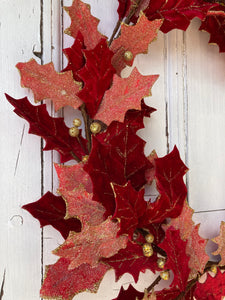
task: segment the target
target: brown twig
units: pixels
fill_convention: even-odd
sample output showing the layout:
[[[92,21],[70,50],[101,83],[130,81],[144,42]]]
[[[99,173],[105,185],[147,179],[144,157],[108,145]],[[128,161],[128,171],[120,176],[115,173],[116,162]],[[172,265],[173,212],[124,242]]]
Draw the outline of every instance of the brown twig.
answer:
[[[79,163],[81,160],[71,151],[70,153],[73,158]]]
[[[119,19],[114,29],[110,39],[108,43],[109,47],[110,46],[116,34],[119,29],[121,24],[121,20]]]
[[[87,149],[88,147],[88,153],[90,153],[91,149],[91,138],[90,123],[90,119],[86,111],[85,103],[83,103],[80,107],[80,108],[84,122],[85,126],[85,135],[88,142]]]
[[[149,292],[161,281],[161,277],[159,275],[147,289],[148,293]]]

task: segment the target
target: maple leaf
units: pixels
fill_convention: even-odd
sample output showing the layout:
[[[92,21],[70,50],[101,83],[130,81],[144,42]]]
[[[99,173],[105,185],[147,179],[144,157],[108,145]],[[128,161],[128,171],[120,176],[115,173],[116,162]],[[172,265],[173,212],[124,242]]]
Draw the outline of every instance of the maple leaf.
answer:
[[[84,168],[83,170],[84,165],[81,161],[79,164],[68,166],[63,165],[55,164],[55,167],[59,181],[59,187],[58,189],[60,193],[63,190],[71,191],[75,189],[76,188],[83,186],[87,192],[92,193],[92,183],[90,177],[86,171],[85,173]]]
[[[153,164],[153,168],[146,170],[145,175],[148,186],[149,184],[150,186],[155,178],[155,159],[159,158],[158,157],[155,151],[156,150],[153,150],[148,157],[147,157],[151,164],[152,166]]]
[[[187,193],[187,189],[183,181],[183,176],[188,170],[180,158],[178,150],[175,146],[172,152],[165,156],[161,158],[155,159],[155,176],[158,192],[159,190],[160,195],[154,203],[149,203],[145,214],[142,219],[143,226],[149,223],[161,223],[167,218],[174,218],[180,215]]]
[[[119,224],[114,222],[108,218],[107,220],[96,226],[90,226],[86,223],[83,223],[83,227],[80,233],[73,232],[71,231],[68,237],[64,243],[59,247],[52,252],[59,256],[70,260],[69,269],[73,269],[79,266],[84,263],[87,263],[93,267],[97,266],[98,262],[101,257],[109,257],[115,255],[121,248],[126,248],[127,242],[127,236],[121,236],[117,237],[117,233],[119,230]]]
[[[68,59],[68,63],[67,67],[62,70],[62,72],[71,71],[72,71],[74,80],[76,81],[81,81],[81,78],[78,76],[77,71],[79,71],[85,64],[85,58],[83,52],[81,51],[85,49],[85,48],[83,36],[79,30],[73,45],[69,48],[63,49],[64,54],[66,55]]]
[[[122,69],[127,65],[132,65],[133,59],[127,62],[124,57],[124,53],[127,51],[131,51],[134,59],[137,54],[143,53],[147,53],[149,44],[157,37],[158,31],[163,21],[161,20],[149,21],[142,12],[141,15],[136,25],[132,26],[127,25],[122,23],[121,28],[121,33],[120,37],[114,40],[111,45],[111,50],[115,53],[112,60],[112,63],[116,70],[119,75]]]
[[[82,90],[78,93],[78,97],[86,104],[86,108],[89,115],[93,118],[96,113],[104,95],[105,91],[110,87],[115,70],[111,62],[112,57],[113,53],[108,47],[106,39],[101,39],[93,50],[83,50],[86,59],[86,63],[82,69],[78,72],[78,76],[83,80],[84,86]]]
[[[167,260],[165,265],[165,269],[169,269],[173,271],[174,274],[174,278],[172,283],[172,287],[176,287],[180,289],[180,291],[184,291],[185,290],[189,275],[190,271],[189,267],[188,266],[189,258],[186,253],[186,249],[187,241],[183,241],[180,237],[180,235],[179,230],[176,230],[172,227],[170,227],[166,232],[165,238],[162,243],[161,242],[158,246],[164,250],[167,254]],[[182,267],[181,269],[181,265],[182,263]]]
[[[188,288],[185,291],[181,292],[179,288],[173,287],[175,288],[165,289],[161,290],[163,291],[157,292],[155,293],[156,297],[157,300],[172,300],[176,299],[185,300],[193,300],[195,299],[193,295],[194,294],[195,286],[194,284],[190,289]],[[190,281],[187,283],[187,287],[193,283]]]
[[[211,254],[216,255],[220,255],[221,257],[221,259],[219,263],[220,266],[224,266],[225,264],[225,222],[222,221],[220,227],[220,233],[218,237],[212,239],[213,243],[214,242],[218,245],[218,249],[214,252]]]
[[[123,274],[128,273],[132,275],[134,279],[135,282],[137,283],[139,277],[139,273],[141,272],[145,272],[145,270],[150,269],[154,274],[157,267],[157,254],[155,253],[150,257],[146,257],[143,255],[143,251],[141,246],[133,242],[129,241],[128,242],[127,246],[125,249],[121,249],[117,254],[109,258],[104,258],[100,260],[105,263],[106,263],[111,266],[115,270],[116,280],[117,282]]]
[[[42,198],[35,202],[24,205],[22,208],[27,210],[33,217],[39,220],[41,227],[48,225],[52,225],[55,229],[59,231],[66,240],[71,230],[77,232],[81,231],[81,224],[78,219],[72,218],[65,220],[66,210],[66,204],[62,197],[53,195],[51,192],[47,192]]]
[[[117,11],[119,16],[119,20],[121,20],[126,16],[130,9],[132,2],[131,4],[131,0],[118,0],[119,4]]]
[[[29,132],[30,133],[40,136],[45,139],[46,143],[44,150],[57,150],[60,154],[61,158],[61,162],[65,162],[69,160],[74,159],[81,160],[83,156],[87,154],[87,141],[82,137],[81,132],[77,138],[71,137],[69,134],[69,128],[65,124],[63,118],[54,118],[49,115],[46,109],[46,105],[42,104],[38,106],[35,106],[30,103],[26,97],[18,100],[15,99],[6,94],[7,99],[15,108],[14,112],[21,117],[28,121],[30,125]]]
[[[149,20],[162,19],[164,20],[162,25],[160,29],[162,32],[166,33],[173,29],[178,28],[176,29],[186,30],[190,23],[193,18],[197,17],[201,20],[204,20],[206,16],[209,9],[215,6],[215,4],[201,0],[182,0],[178,1],[170,0],[151,0],[149,5],[144,11],[146,16]]]
[[[40,293],[42,298],[51,298],[65,300],[72,300],[74,296],[78,293],[85,291],[96,293],[103,277],[108,270],[108,266],[99,263],[96,267],[92,267],[87,264],[81,264],[78,268],[71,270],[67,269],[69,268],[70,261],[64,258],[60,258],[55,264],[47,266],[43,284]]]
[[[196,300],[219,300],[223,299],[223,296],[225,296],[225,273],[221,273],[221,272],[218,268],[218,271],[215,277],[213,277],[208,274],[207,279],[204,283],[201,283],[197,282],[196,287],[194,294]]]
[[[93,49],[104,36],[98,32],[97,28],[99,21],[98,19],[91,15],[90,10],[90,5],[86,4],[79,0],[73,0],[72,6],[68,7],[65,7],[65,9],[68,13],[71,19],[71,24],[69,28],[65,30],[65,32],[75,38],[76,38],[77,35],[79,31],[81,32],[84,37],[84,42],[88,50],[89,49]]]
[[[83,103],[76,94],[80,91],[81,85],[73,79],[72,72],[68,71],[64,73],[58,73],[55,71],[53,63],[49,63],[45,65],[39,65],[33,58],[29,62],[23,63],[19,63],[15,66],[19,69],[21,77],[21,86],[29,88],[33,91],[34,95],[35,103],[45,99],[49,99],[53,101],[56,111],[65,106],[69,105],[76,109]]]
[[[145,175],[145,170],[151,168],[151,164],[145,156],[144,151],[145,142],[135,134],[129,126],[123,123],[117,122],[112,122],[105,132],[93,138],[92,150],[87,163],[85,164],[84,169],[91,177],[93,184],[93,199],[102,203],[106,210],[108,215],[113,215],[115,210],[115,201],[113,191],[111,186],[111,182],[121,185],[125,185],[130,179],[132,185],[137,191],[141,189],[146,182]]]
[[[138,226],[139,221],[139,217],[143,215],[145,211],[147,203],[144,199],[144,189],[137,191],[134,189],[129,181],[125,186],[115,185],[117,184],[111,184],[115,195],[116,207],[115,212],[112,218],[118,218],[120,223],[120,229],[119,234],[129,233],[128,234],[131,238],[135,230]]]
[[[142,299],[144,295],[145,294],[134,289],[135,288],[131,285],[130,284],[128,288],[126,291],[123,287],[123,285],[121,288],[118,296],[116,296],[118,297],[112,300],[123,300],[127,299],[132,300]]]
[[[218,44],[220,52],[225,52],[225,8],[223,5],[219,5],[208,12],[206,18],[203,20],[201,25],[199,29],[202,30],[206,31],[210,34],[210,38],[209,43],[214,43]]]
[[[67,205],[66,210],[66,214],[65,219],[72,218],[72,217],[77,218],[83,223],[87,223],[92,226],[94,226],[98,225],[104,221],[105,220],[103,216],[104,216],[105,210],[103,206],[98,202],[92,200],[93,195],[87,192],[84,188],[85,187],[79,187],[72,191],[61,190],[60,192]]]
[[[105,94],[95,118],[100,120],[108,125],[114,120],[123,122],[125,112],[129,109],[140,109],[140,100],[144,97],[150,95],[150,90],[154,83],[157,79],[159,75],[142,76],[135,67],[131,74],[128,78],[121,78],[114,74],[113,81],[113,85]]]

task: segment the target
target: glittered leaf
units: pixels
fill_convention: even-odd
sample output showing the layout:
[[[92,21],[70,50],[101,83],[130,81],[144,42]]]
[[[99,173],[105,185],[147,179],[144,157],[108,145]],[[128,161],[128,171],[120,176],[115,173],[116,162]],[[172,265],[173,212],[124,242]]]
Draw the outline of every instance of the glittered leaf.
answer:
[[[70,27],[64,32],[76,38],[77,35],[79,31],[81,32],[84,38],[84,42],[88,50],[89,49],[93,49],[104,36],[99,33],[97,29],[97,28],[99,21],[98,19],[91,15],[90,10],[90,5],[86,4],[79,0],[74,0],[72,6],[68,7],[65,7],[65,9],[68,13],[71,19],[71,23]]]
[[[189,267],[188,266],[189,258],[186,253],[186,246],[187,242],[183,241],[180,237],[180,235],[179,230],[176,230],[172,227],[170,227],[166,232],[165,238],[162,243],[161,242],[158,246],[164,250],[167,254],[167,260],[165,265],[165,269],[169,269],[173,271],[174,274],[174,278],[172,283],[172,287],[176,287],[180,289],[180,291],[184,291],[185,290],[189,275],[190,271]]]
[[[105,93],[104,97],[97,113],[95,116],[95,119],[99,119],[108,125],[114,120],[123,121],[125,113],[129,109],[141,109],[140,100],[144,97],[150,95],[151,88],[158,77],[157,75],[142,76],[135,67],[131,74],[128,78],[121,78],[116,75],[114,75],[112,87]]]
[[[39,220],[41,227],[48,225],[51,225],[60,232],[65,239],[68,237],[70,230],[78,232],[81,230],[81,224],[78,219],[72,218],[65,220],[66,210],[66,204],[62,197],[53,195],[51,192],[47,192],[41,199],[37,201],[23,206],[22,208],[27,210],[32,216]]]
[[[221,300],[224,298],[225,294],[225,273],[221,273],[221,272],[218,268],[217,276],[213,277],[208,274],[206,281],[202,283],[197,282],[196,287],[194,294],[196,300]]]
[[[81,264],[78,268],[71,270],[68,269],[70,262],[64,258],[61,258],[54,264],[46,267],[45,279],[40,292],[41,296],[45,299],[53,298],[54,299],[68,300],[72,300],[74,296],[79,293],[84,291],[89,292],[96,293],[103,277],[109,268],[103,264],[99,264],[95,267],[91,267],[90,265],[86,264]]]
[[[84,188],[85,187],[81,187],[77,188],[72,191],[62,190],[61,188],[60,193],[61,195],[65,201],[67,205],[66,212],[66,218],[73,218],[71,217],[78,218],[81,222],[82,223],[87,223],[92,226],[94,226],[98,225],[104,221],[105,220],[103,216],[104,216],[105,210],[103,206],[98,202],[92,200],[93,195],[87,192]]]
[[[156,299],[159,300],[173,300],[180,295],[181,291],[177,288],[175,286],[174,288],[166,289],[162,289],[164,290],[155,293],[156,295]],[[181,298],[181,300],[184,300],[184,298]]]
[[[153,168],[146,170],[145,175],[148,186],[149,184],[150,186],[155,178],[155,161],[158,157],[155,151],[156,150],[153,150],[148,157],[147,157],[151,164],[152,166],[153,164]]]
[[[53,101],[56,111],[65,106],[69,105],[76,109],[83,103],[76,94],[80,91],[81,85],[73,79],[72,72],[69,71],[64,73],[57,73],[54,68],[53,63],[51,63],[44,65],[40,65],[33,59],[26,63],[18,63],[17,66],[20,72],[21,76],[21,86],[29,88],[33,91],[34,95],[35,103],[45,99],[49,99]]]
[[[116,70],[119,75],[122,69],[127,65],[131,66],[136,55],[140,53],[147,53],[149,44],[157,37],[158,31],[162,23],[162,20],[149,21],[142,13],[136,25],[131,26],[124,24],[121,25],[121,33],[120,37],[114,40],[110,48],[115,53],[112,60],[112,63]],[[133,55],[133,59],[126,61],[123,54],[127,51],[131,51]]]
[[[100,224],[96,226],[89,226],[87,223],[83,224],[82,230],[79,234],[71,231],[68,237],[64,243],[60,247],[56,249],[53,253],[59,256],[70,260],[69,270],[76,268],[84,263],[87,263],[93,267],[97,266],[98,262],[101,257],[110,257],[114,255],[121,249],[126,248],[127,242],[127,236],[121,236],[117,237],[117,233],[119,230],[119,224],[114,222],[110,218]]]
[[[87,147],[86,149],[87,141],[79,134],[79,138],[71,137],[69,134],[69,128],[65,124],[63,118],[54,118],[49,115],[46,109],[46,105],[42,104],[38,106],[35,106],[30,103],[26,97],[21,99],[16,100],[8,95],[6,95],[7,100],[12,104],[15,108],[14,112],[21,117],[28,121],[30,125],[29,132],[30,133],[40,136],[45,139],[46,143],[44,150],[57,150],[60,154],[61,158],[61,162],[65,162],[72,159],[76,159],[76,158],[81,160],[83,156],[87,154]]]
[[[190,23],[193,18],[198,17],[199,19],[204,20],[206,16],[209,9],[215,6],[215,4],[202,0],[182,0],[178,1],[172,0],[151,0],[149,5],[144,11],[146,16],[149,20],[162,19],[164,20],[162,25],[160,29],[162,32],[166,33],[173,29],[178,28],[176,29],[186,30]]]
[[[137,300],[137,299],[139,300],[143,298],[144,295],[145,294],[134,289],[135,288],[131,285],[129,285],[129,287],[126,291],[123,287],[123,285],[121,288],[118,296],[117,297],[117,298],[112,299],[115,300],[127,300],[125,299],[133,300]]]
[[[84,55],[82,51],[83,50],[85,49],[84,40],[82,35],[79,31],[78,33],[75,40],[73,45],[69,48],[64,49],[63,51],[66,56],[67,56],[68,60],[68,64],[66,68],[64,68],[63,72],[68,71],[72,71],[73,75],[73,78],[77,81],[81,81],[81,80],[77,73],[85,64],[85,59]]]
[[[210,38],[209,43],[216,44],[214,43],[218,44],[220,52],[225,52],[225,8],[223,5],[219,5],[208,12],[206,17],[203,21],[201,25],[200,30],[206,31],[210,34]]]
[[[108,47],[106,39],[101,39],[97,46],[92,50],[83,50],[86,59],[86,63],[84,67],[78,72],[79,77],[81,78],[84,83],[84,87],[78,94],[79,98],[86,104],[86,108],[88,113],[93,118],[97,111],[106,90],[110,87],[115,70],[111,62],[112,57],[113,53]]]
[[[133,188],[130,182],[129,182],[124,186],[117,185],[112,183],[113,192],[114,190],[116,205],[116,209],[113,218],[118,218],[120,223],[120,229],[119,234],[127,233],[132,239],[133,234],[135,230],[138,226],[139,221],[139,217],[143,215],[145,211],[147,203],[144,199],[144,189],[137,191]]]
[[[92,193],[92,183],[90,177],[87,172],[84,171],[83,166],[84,166],[82,162],[76,165],[68,166],[56,164],[55,163],[55,168],[58,176],[59,182],[59,193],[62,190],[72,191],[72,190],[81,186],[83,186],[87,192]]]
[[[155,273],[155,269],[157,269],[157,256],[155,252],[152,257],[146,257],[143,255],[143,251],[141,246],[133,242],[129,241],[128,242],[127,246],[125,249],[121,249],[117,254],[109,258],[105,258],[101,260],[109,265],[115,270],[116,280],[117,281],[120,279],[123,274],[128,273],[132,275],[134,279],[135,282],[137,283],[139,276],[139,272],[144,272],[148,269]]]
[[[219,236],[211,240],[214,242],[218,245],[218,249],[214,252],[211,254],[216,255],[220,255],[221,257],[220,263],[219,264],[220,266],[224,266],[225,264],[225,222],[223,221],[222,220],[220,227],[220,232]]]

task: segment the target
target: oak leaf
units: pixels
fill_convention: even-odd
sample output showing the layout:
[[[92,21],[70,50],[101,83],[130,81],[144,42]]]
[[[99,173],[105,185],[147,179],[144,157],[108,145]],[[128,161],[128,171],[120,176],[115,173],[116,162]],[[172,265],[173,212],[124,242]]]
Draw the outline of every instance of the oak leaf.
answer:
[[[105,91],[110,88],[113,76],[115,74],[115,70],[111,62],[112,57],[113,53],[108,47],[106,39],[101,39],[93,50],[83,50],[84,55],[86,59],[86,63],[82,69],[78,71],[78,75],[84,83],[83,89],[78,93],[78,97],[86,104],[86,108],[89,116],[93,118],[96,113],[104,95]]]
[[[99,263],[96,267],[92,267],[87,264],[82,264],[77,268],[70,270],[69,267],[70,261],[64,258],[61,258],[54,264],[46,267],[45,277],[40,293],[43,298],[47,299],[51,298],[65,300],[72,300],[75,295],[81,292],[88,291],[94,293],[96,293],[103,277],[108,270],[108,266]]]
[[[166,232],[165,238],[162,243],[161,242],[158,246],[164,250],[167,254],[167,260],[165,265],[165,269],[169,269],[173,271],[174,275],[174,278],[172,283],[172,287],[176,287],[180,289],[180,291],[184,291],[185,290],[189,275],[190,271],[189,267],[188,266],[189,258],[186,253],[186,249],[187,241],[183,241],[180,237],[180,233],[179,230],[176,230],[172,227],[170,227]]]
[[[65,30],[65,32],[75,38],[76,38],[77,35],[79,31],[81,32],[84,37],[84,42],[88,50],[89,49],[93,49],[104,36],[97,30],[97,28],[99,21],[98,19],[91,15],[90,10],[90,5],[86,4],[79,0],[74,0],[71,7],[65,7],[65,9],[68,13],[71,19],[71,24],[69,28]]]
[[[127,25],[122,23],[121,28],[121,34],[118,38],[113,41],[111,46],[111,50],[115,53],[112,60],[112,63],[116,70],[119,75],[122,69],[127,65],[131,66],[136,55],[142,53],[147,53],[149,44],[157,37],[158,31],[163,21],[159,20],[150,21],[146,18],[144,14],[142,13],[136,25],[132,26]],[[130,51],[133,55],[133,59],[129,61],[125,61],[124,55],[126,51]]]
[[[66,204],[62,197],[53,195],[51,192],[47,192],[41,199],[35,202],[24,205],[22,208],[27,210],[33,217],[39,220],[41,227],[48,225],[52,225],[55,229],[59,231],[65,239],[68,237],[70,230],[78,232],[82,231],[81,230],[81,224],[78,219],[72,218],[65,220],[66,210]]]
[[[221,257],[221,259],[219,263],[220,266],[224,266],[225,264],[225,222],[223,221],[222,220],[220,227],[220,232],[219,236],[216,237],[211,240],[216,243],[218,245],[218,249],[214,252],[211,254],[216,255],[220,255]]]
[[[57,150],[60,154],[62,163],[72,159],[81,160],[83,156],[87,155],[87,141],[81,135],[81,131],[77,138],[69,136],[69,128],[65,124],[63,118],[54,118],[49,115],[46,108],[46,104],[42,104],[38,106],[35,106],[30,103],[26,97],[21,99],[16,100],[8,95],[6,95],[7,100],[15,107],[14,112],[21,117],[28,121],[30,125],[29,132],[30,133],[40,136],[46,140],[46,144],[43,150]]]
[[[130,284],[127,290],[125,290],[122,286],[118,295],[117,298],[113,299],[114,300],[123,300],[127,299],[132,300],[137,300],[137,299],[139,300],[143,298],[144,294],[144,293],[138,291],[131,285]]]
[[[148,269],[155,273],[155,271],[157,268],[157,256],[155,252],[152,257],[146,257],[143,255],[143,251],[141,246],[133,242],[129,241],[128,242],[127,246],[125,249],[121,249],[117,254],[109,258],[105,258],[100,260],[105,263],[106,263],[110,266],[115,270],[116,280],[117,281],[120,279],[123,274],[128,273],[132,275],[134,279],[135,283],[137,283],[139,276],[140,272],[144,272]]]
[[[29,88],[33,91],[35,102],[38,102],[45,99],[49,99],[53,101],[56,111],[63,107],[68,105],[76,109],[83,103],[76,94],[78,93],[82,85],[73,79],[72,72],[68,71],[64,73],[57,73],[54,68],[53,63],[49,63],[45,65],[39,65],[33,58],[29,62],[23,63],[19,63],[16,65],[20,72],[21,78],[21,85],[25,87]]]
[[[52,252],[59,256],[70,260],[70,264],[68,269],[73,269],[78,267],[84,263],[91,265],[93,267],[97,266],[98,262],[101,257],[110,257],[114,255],[121,249],[126,248],[127,242],[127,236],[122,236],[116,237],[119,230],[119,224],[114,222],[109,218],[107,220],[96,226],[90,226],[86,223],[83,223],[82,231],[79,233],[73,232],[71,231],[68,237],[64,243],[59,247]]]
[[[217,5],[203,0],[182,0],[178,1],[170,0],[151,0],[149,5],[144,11],[146,17],[150,20],[163,19],[163,23],[160,29],[162,32],[166,33],[173,29],[177,29],[186,30],[190,23],[193,18],[197,17],[201,20],[204,20],[206,16],[209,9]]]
[[[159,75],[142,76],[135,67],[131,74],[128,78],[121,78],[114,74],[113,80],[113,84],[111,88],[107,91],[104,96],[98,111],[96,115],[95,114],[95,119],[98,119],[108,125],[114,120],[122,122],[125,114],[128,109],[141,109],[140,100],[144,97],[150,95],[150,90],[154,83],[157,79]]]

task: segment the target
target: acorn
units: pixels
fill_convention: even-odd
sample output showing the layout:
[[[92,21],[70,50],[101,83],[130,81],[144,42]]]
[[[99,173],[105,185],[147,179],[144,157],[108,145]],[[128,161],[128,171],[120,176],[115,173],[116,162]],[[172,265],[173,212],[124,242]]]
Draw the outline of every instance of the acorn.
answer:
[[[125,51],[124,56],[124,60],[127,61],[132,61],[133,59],[133,53],[132,52],[128,50],[129,51]]]
[[[213,265],[209,268],[211,269],[209,270],[215,274],[217,274],[217,266],[215,265]]]
[[[69,129],[69,135],[72,137],[78,137],[79,133],[79,129],[77,127],[73,127]]]
[[[76,127],[80,127],[82,123],[80,119],[79,118],[75,118],[73,121],[73,125]]]
[[[145,236],[145,239],[148,244],[149,243],[153,243],[154,239],[154,238],[153,234],[149,233]]]
[[[82,162],[85,163],[88,161],[89,155],[86,155],[82,157]]]
[[[149,257],[151,257],[153,254],[153,249],[151,245],[152,244],[146,243],[144,244],[143,244],[142,248],[144,256]]]
[[[160,257],[159,259],[158,257],[157,263],[158,267],[162,269],[164,268],[166,260],[165,259],[165,258]]]
[[[169,280],[170,276],[170,274],[168,270],[167,271],[163,271],[160,273],[160,277],[164,280]]]
[[[100,123],[97,122],[93,122],[92,124],[91,122],[90,129],[93,134],[96,134],[100,132],[101,131],[101,127]]]

